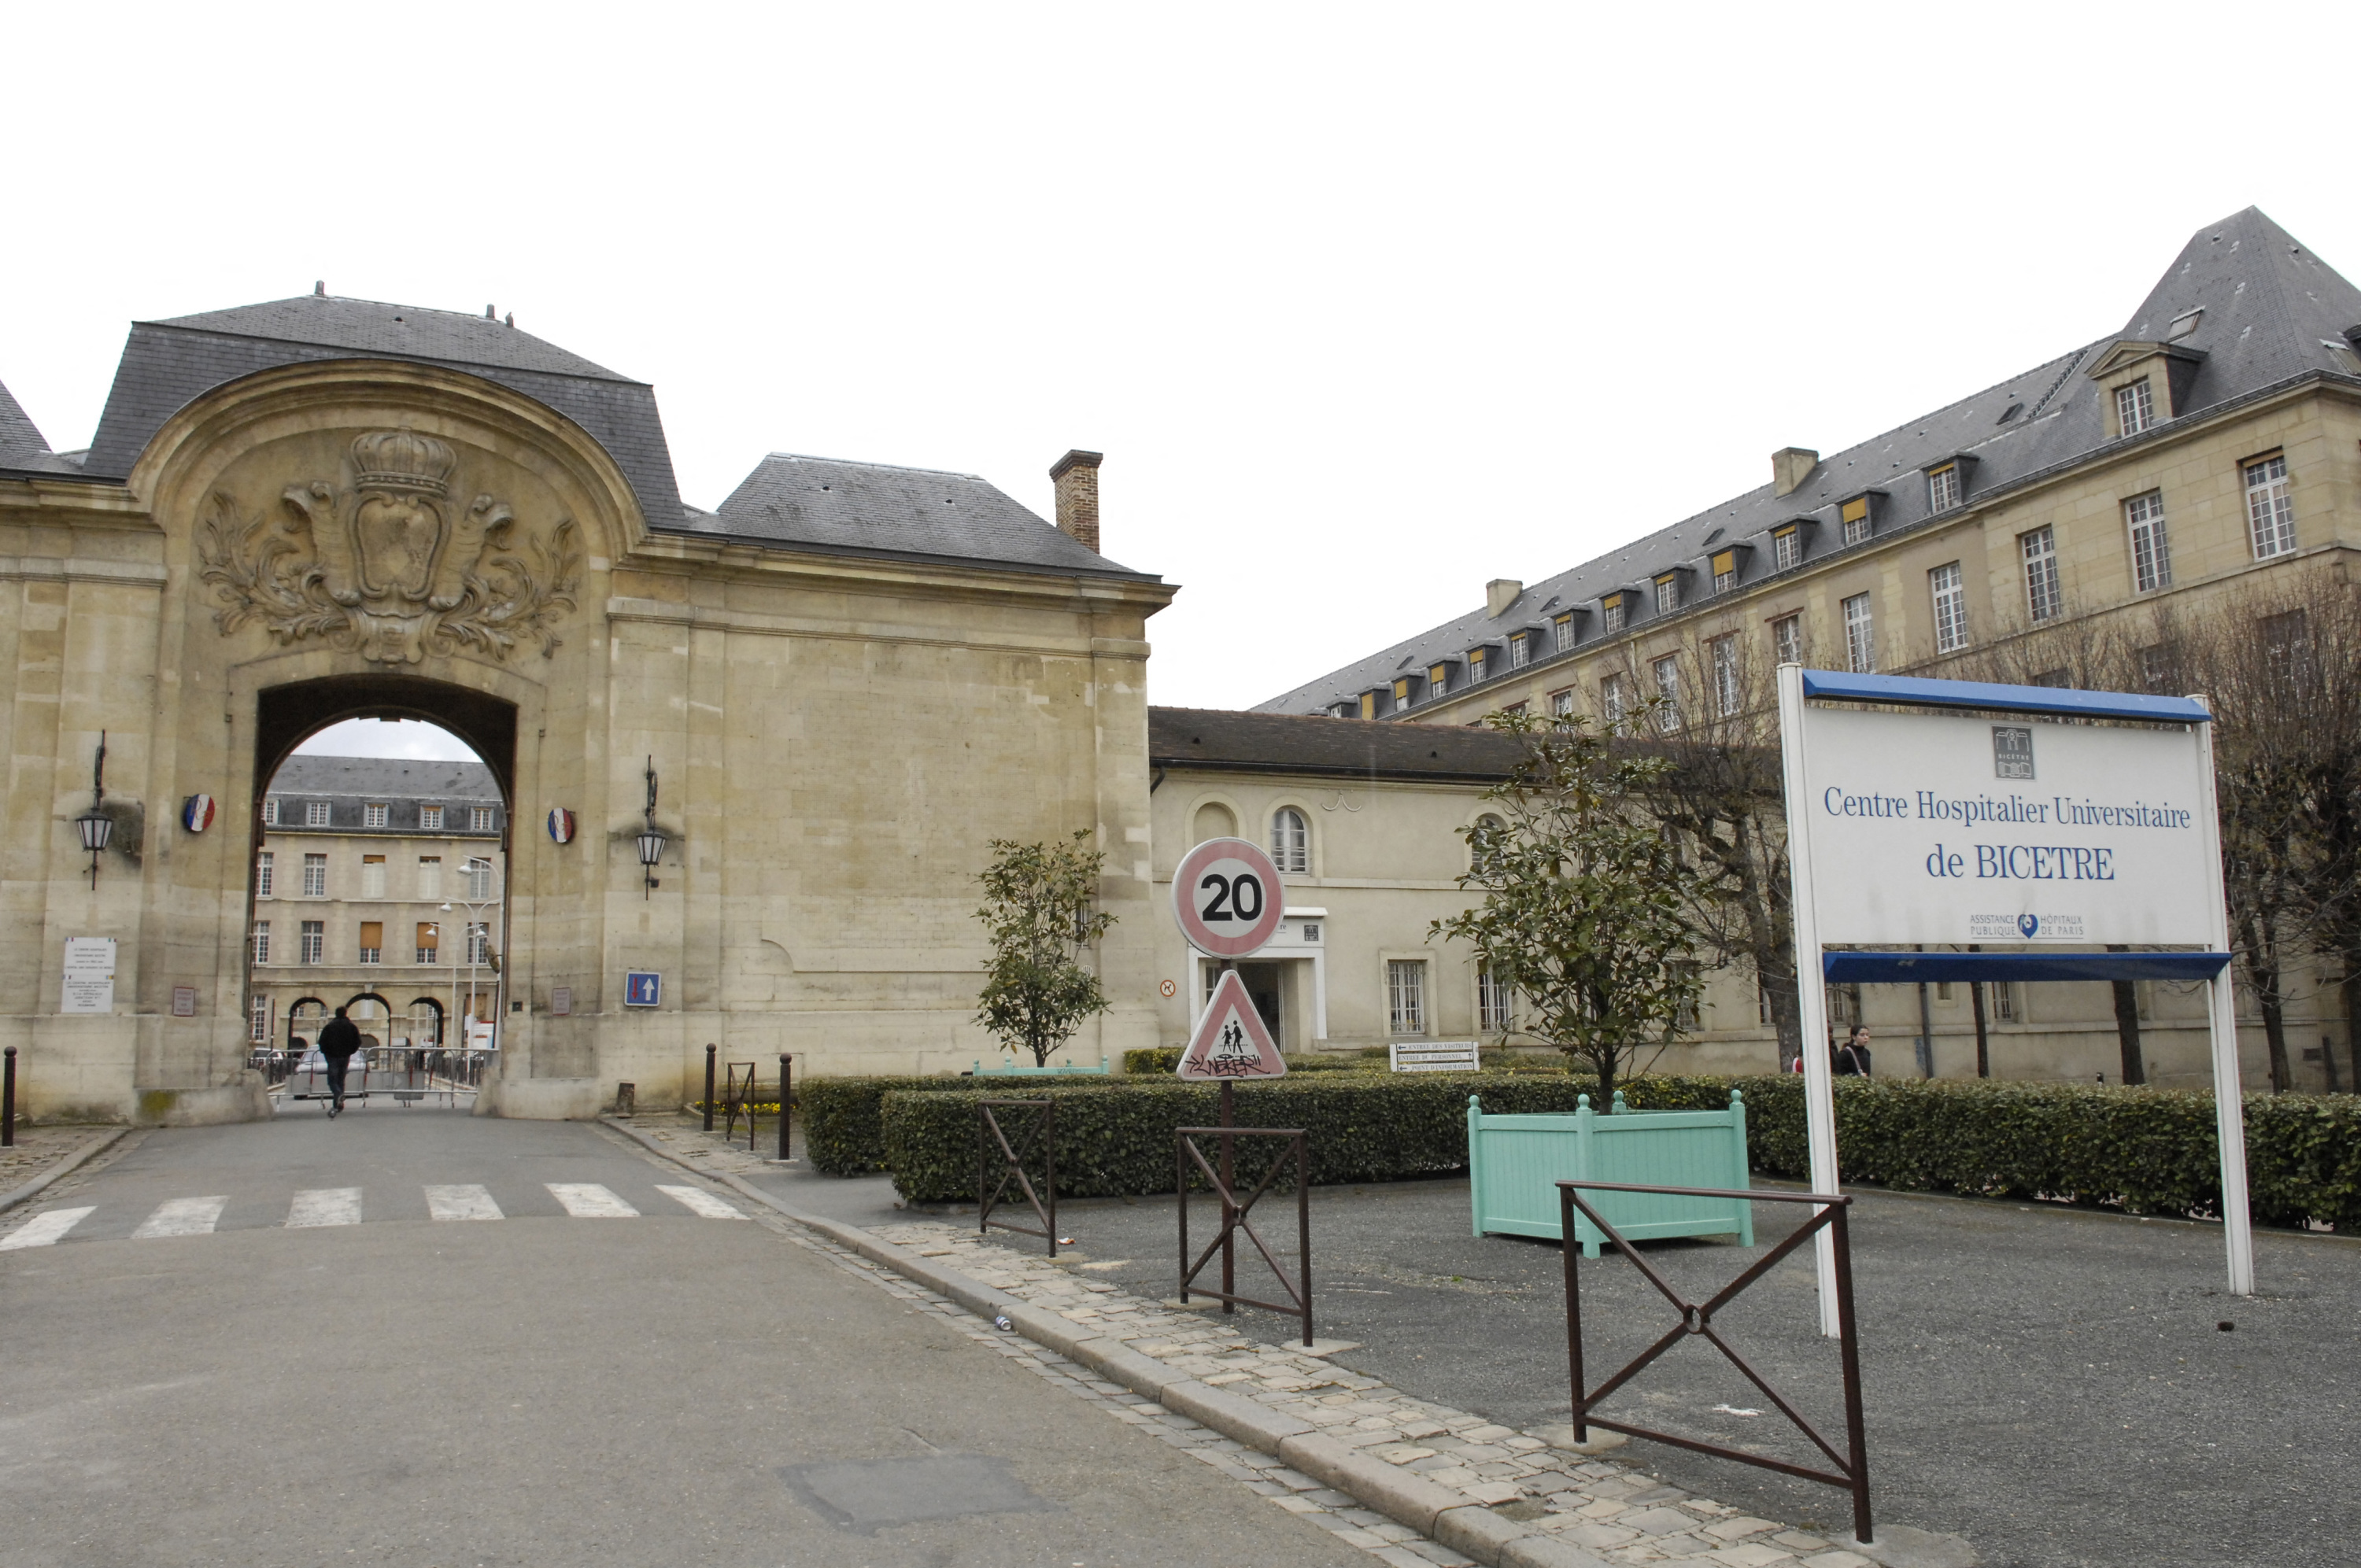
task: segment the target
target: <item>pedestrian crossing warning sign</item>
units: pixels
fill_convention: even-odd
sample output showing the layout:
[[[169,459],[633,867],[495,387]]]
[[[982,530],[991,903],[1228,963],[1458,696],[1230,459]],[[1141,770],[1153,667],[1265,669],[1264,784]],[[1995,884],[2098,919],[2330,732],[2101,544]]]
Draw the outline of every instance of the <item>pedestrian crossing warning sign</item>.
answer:
[[[1176,1066],[1176,1076],[1182,1080],[1219,1081],[1282,1077],[1288,1069],[1270,1032],[1235,970],[1223,972],[1191,1040]]]

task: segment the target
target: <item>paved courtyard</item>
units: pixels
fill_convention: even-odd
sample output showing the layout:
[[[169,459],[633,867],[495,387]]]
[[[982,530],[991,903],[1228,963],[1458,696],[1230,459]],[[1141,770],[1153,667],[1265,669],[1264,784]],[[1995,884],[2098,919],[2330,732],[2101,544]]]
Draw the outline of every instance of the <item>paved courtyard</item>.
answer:
[[[1872,1468],[1880,1519],[1967,1538],[1994,1568],[2344,1564],[2361,1532],[2361,1497],[2350,1484],[2349,1462],[2361,1398],[2361,1242],[2268,1232],[2258,1241],[2262,1295],[2244,1301],[2223,1295],[2220,1234],[2213,1227],[2016,1204],[1864,1192],[1856,1210],[1855,1245]],[[1312,1221],[1320,1334],[1364,1343],[1334,1360],[1405,1393],[1525,1431],[1567,1420],[1561,1259],[1554,1244],[1469,1235],[1465,1182],[1430,1181],[1318,1190]],[[1801,1459],[1808,1456],[1754,1388],[1693,1343],[1643,1375],[1622,1409],[1646,1423]],[[1742,1350],[1828,1431],[1839,1431],[1836,1357],[1813,1331],[1808,1254],[1784,1264],[1723,1320]],[[1060,1229],[1078,1243],[1069,1266],[1148,1301],[1173,1294],[1175,1231],[1170,1199],[1064,1204]],[[1656,1443],[1636,1442],[1616,1456],[1743,1512],[1815,1530],[1841,1531],[1846,1500],[1838,1491]],[[1592,1356],[1619,1363],[1669,1325],[1668,1310],[1628,1265],[1607,1258],[1585,1272]],[[754,1179],[796,1204],[871,1226],[907,1223],[883,1178],[844,1181],[774,1168]],[[1752,1255],[1723,1242],[1653,1245],[1651,1259],[1684,1286],[1729,1277]],[[1237,1333],[1274,1346],[1290,1338],[1285,1320],[1250,1311],[1235,1321]],[[1759,1205],[1758,1243],[1772,1245],[1791,1218]],[[994,1244],[1014,1255],[1040,1245],[1008,1236]],[[1292,1213],[1270,1228],[1275,1242],[1292,1236]]]

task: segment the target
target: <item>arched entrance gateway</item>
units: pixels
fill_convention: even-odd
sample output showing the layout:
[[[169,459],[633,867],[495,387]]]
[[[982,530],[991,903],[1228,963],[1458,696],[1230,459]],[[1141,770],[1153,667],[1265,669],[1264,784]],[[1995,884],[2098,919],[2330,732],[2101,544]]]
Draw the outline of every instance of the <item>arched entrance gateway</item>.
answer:
[[[92,451],[0,473],[0,630],[16,656],[1,711],[16,757],[2,900],[27,941],[0,955],[0,1035],[17,1046],[31,1113],[191,1123],[268,1114],[262,1078],[247,1069],[248,955],[264,786],[303,738],[348,716],[431,718],[476,748],[506,798],[502,1049],[478,1111],[527,1117],[592,1115],[629,1080],[643,1103],[685,1093],[710,1041],[742,1058],[800,1052],[804,1071],[930,1070],[981,1054],[971,1019],[982,948],[969,912],[989,840],[1093,828],[1110,856],[1104,899],[1119,918],[1100,956],[1112,1011],[1079,1051],[1154,1044],[1143,630],[1172,589],[1096,554],[1095,457],[1060,464],[1061,532],[974,477],[774,455],[713,513],[679,503],[651,391],[498,322],[320,296],[135,327]],[[82,849],[103,732],[105,850]],[[626,1006],[626,975],[656,974],[654,1007]],[[644,871],[634,842],[652,822],[665,846]]]

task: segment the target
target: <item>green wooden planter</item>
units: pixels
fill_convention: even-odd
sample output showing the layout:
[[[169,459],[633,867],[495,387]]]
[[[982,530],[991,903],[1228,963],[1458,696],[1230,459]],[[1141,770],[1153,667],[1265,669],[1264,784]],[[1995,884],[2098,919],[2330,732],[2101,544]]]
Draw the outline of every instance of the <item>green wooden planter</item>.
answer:
[[[1485,1114],[1477,1096],[1469,1096],[1467,1116],[1473,1232],[1562,1239],[1558,1179],[1744,1190],[1750,1185],[1744,1103],[1734,1089],[1727,1111],[1631,1112],[1617,1091],[1612,1114],[1599,1115],[1584,1094],[1575,1113]],[[1629,1240],[1735,1234],[1742,1245],[1753,1245],[1751,1201],[1587,1191],[1584,1198]],[[1577,1211],[1576,1237],[1586,1257],[1598,1257],[1605,1237]]]

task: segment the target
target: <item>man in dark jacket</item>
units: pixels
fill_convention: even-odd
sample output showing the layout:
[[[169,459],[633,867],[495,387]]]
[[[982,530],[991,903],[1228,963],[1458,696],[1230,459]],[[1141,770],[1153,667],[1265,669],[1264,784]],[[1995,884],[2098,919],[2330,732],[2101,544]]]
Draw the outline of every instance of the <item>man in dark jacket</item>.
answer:
[[[339,1113],[343,1108],[346,1077],[351,1057],[360,1049],[361,1037],[357,1027],[348,1020],[345,1007],[337,1007],[332,1020],[321,1029],[315,1046],[325,1060],[329,1088],[332,1095],[331,1118]]]

